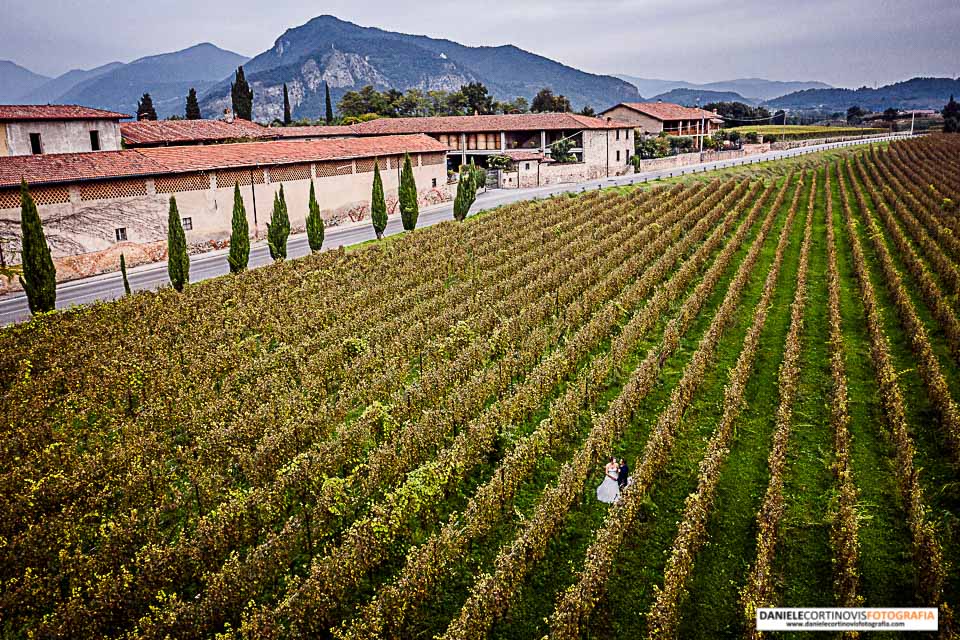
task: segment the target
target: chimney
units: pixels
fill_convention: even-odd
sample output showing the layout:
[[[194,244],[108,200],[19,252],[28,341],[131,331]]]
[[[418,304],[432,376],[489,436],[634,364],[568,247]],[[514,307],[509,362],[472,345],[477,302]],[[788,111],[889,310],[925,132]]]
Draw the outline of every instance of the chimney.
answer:
[[[228,123],[233,123],[234,121],[234,117],[232,112],[230,108],[224,108],[224,120]]]
[[[612,117],[607,115],[606,120],[608,123],[612,122]]]

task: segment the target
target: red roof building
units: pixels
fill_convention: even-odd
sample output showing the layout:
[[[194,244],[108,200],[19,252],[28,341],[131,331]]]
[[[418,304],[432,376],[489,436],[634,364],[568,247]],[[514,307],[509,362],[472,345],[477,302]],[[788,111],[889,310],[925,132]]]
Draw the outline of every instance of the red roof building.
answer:
[[[199,119],[195,120],[175,120],[122,122],[120,126],[123,143],[128,148],[139,148],[143,147],[218,143],[243,140],[264,139],[275,138],[274,130],[247,120],[237,118],[232,121]]]
[[[0,105],[0,156],[15,156],[112,150],[121,149],[119,121],[131,117],[126,114],[74,105]]]
[[[272,127],[268,130],[276,137],[282,139],[312,139],[321,138],[354,137],[356,134],[352,126],[344,125],[314,125],[310,126],[296,126]]]
[[[0,122],[37,121],[44,121],[57,120],[61,121],[86,120],[117,120],[130,119],[131,115],[75,105],[0,105]]]
[[[448,168],[455,170],[461,165],[472,162],[480,166],[486,166],[486,157],[512,151],[535,152],[548,157],[552,144],[561,141],[569,141],[572,146],[570,152],[576,161],[590,165],[605,175],[619,172],[628,163],[633,150],[632,127],[628,124],[609,118],[604,119],[569,113],[529,113],[521,114],[391,118],[382,118],[349,126],[354,135],[363,137],[372,136],[419,133],[429,135],[448,147]]]
[[[358,138],[248,142],[225,145],[209,145],[154,147],[90,154],[80,153],[9,157],[0,158],[0,187],[18,186],[23,178],[31,185],[39,185],[210,171],[229,168],[266,167],[290,164],[393,156],[408,153],[438,153],[448,151],[444,145],[425,135],[400,135],[369,138]]]
[[[621,103],[602,112],[601,116],[611,117],[617,120],[628,123],[645,135],[656,135],[665,131],[668,135],[699,136],[709,135],[716,130],[723,121],[715,112],[665,102],[648,102],[646,103]]]

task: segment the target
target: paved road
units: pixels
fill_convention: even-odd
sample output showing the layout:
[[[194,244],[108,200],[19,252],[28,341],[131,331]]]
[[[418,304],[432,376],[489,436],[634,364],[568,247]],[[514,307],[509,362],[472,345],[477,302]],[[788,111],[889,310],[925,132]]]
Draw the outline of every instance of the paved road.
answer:
[[[616,186],[746,164],[752,164],[796,156],[832,148],[851,146],[879,140],[875,138],[867,141],[853,141],[812,146],[751,156],[744,158],[703,163],[670,170],[655,171],[587,182],[525,189],[493,190],[478,195],[473,211],[485,209],[518,201],[609,186]],[[124,293],[121,276],[118,271],[60,284],[57,288],[57,309],[121,297]],[[193,282],[228,274],[227,250],[220,250],[191,256],[190,277]],[[332,249],[374,239],[375,235],[369,220],[353,225],[328,228],[325,236],[324,249]],[[128,279],[133,290],[153,290],[168,284],[167,265],[163,262],[128,269]],[[25,294],[17,293],[0,298],[0,325],[23,321],[30,316]],[[429,226],[452,218],[452,202],[421,209],[418,227]],[[259,241],[251,245],[249,267],[258,267],[272,262],[265,241]],[[288,258],[296,258],[310,253],[306,234],[291,235],[288,241]],[[399,215],[389,219],[385,234],[392,235],[403,231]]]

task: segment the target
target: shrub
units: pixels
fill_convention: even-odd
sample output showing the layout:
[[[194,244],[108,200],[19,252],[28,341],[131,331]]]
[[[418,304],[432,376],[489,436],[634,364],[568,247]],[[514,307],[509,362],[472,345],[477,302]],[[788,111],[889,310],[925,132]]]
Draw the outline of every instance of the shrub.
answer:
[[[29,308],[33,313],[50,311],[55,308],[56,290],[56,272],[42,226],[41,220],[34,200],[29,192],[26,181],[24,179],[21,183],[21,204],[22,258],[23,273],[20,281],[27,295]]]
[[[287,258],[287,241],[290,231],[290,226],[283,186],[281,185],[279,193],[275,195],[273,209],[270,222],[267,226],[267,234],[268,246],[272,259],[278,260]]]
[[[311,180],[308,205],[308,213],[306,219],[306,230],[311,251],[316,252],[321,250],[324,239],[325,231],[324,223],[318,203],[316,199],[313,181]]]

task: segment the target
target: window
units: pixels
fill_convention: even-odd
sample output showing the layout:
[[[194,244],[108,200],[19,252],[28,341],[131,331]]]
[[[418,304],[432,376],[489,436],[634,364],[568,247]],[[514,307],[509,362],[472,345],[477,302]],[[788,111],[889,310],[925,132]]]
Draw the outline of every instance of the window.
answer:
[[[126,241],[127,237],[126,228],[115,228],[115,235],[117,242]]]
[[[41,137],[41,133],[30,133],[29,135],[32,153],[35,155],[39,155],[43,153],[42,146]]]
[[[617,150],[616,153],[616,161],[619,162],[621,153],[620,150]]]
[[[620,130],[618,129],[616,129],[616,140],[619,140],[620,138]]]
[[[91,148],[92,151],[97,151],[101,150],[100,138],[98,130],[91,130],[89,133],[90,136]]]
[[[183,217],[182,220],[182,224],[185,231],[189,231],[192,230],[192,217]]]
[[[434,178],[432,180],[432,187],[435,188],[437,187],[437,180],[438,179]]]
[[[524,169],[528,171],[530,170],[530,164],[528,161],[525,165]]]

